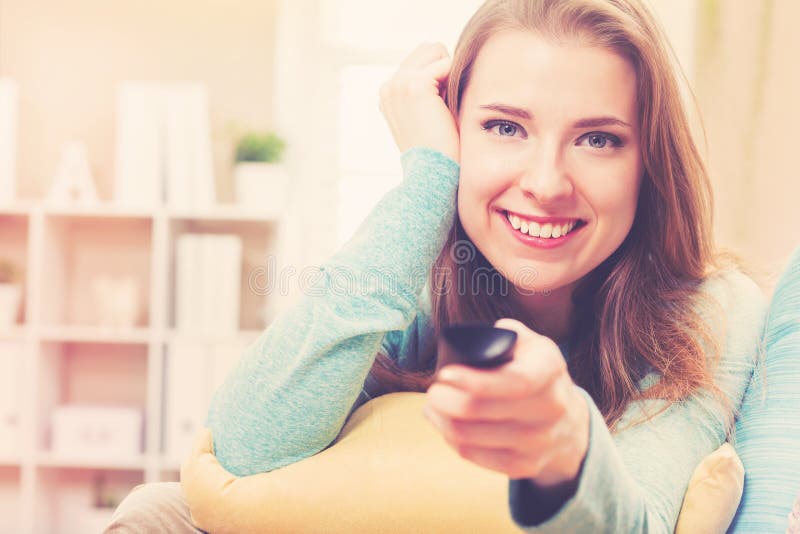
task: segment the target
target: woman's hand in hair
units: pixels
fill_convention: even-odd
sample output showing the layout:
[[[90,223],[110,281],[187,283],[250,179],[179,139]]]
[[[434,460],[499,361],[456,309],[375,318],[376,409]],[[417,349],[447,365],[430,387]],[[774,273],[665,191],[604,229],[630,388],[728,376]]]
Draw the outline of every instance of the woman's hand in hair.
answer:
[[[494,325],[516,331],[518,336],[512,361],[493,369],[478,369],[458,364],[446,365],[440,369],[435,381],[428,390],[425,414],[448,442],[462,457],[486,468],[503,473],[514,479],[529,478],[541,488],[557,487],[576,480],[588,448],[589,432],[589,412],[587,403],[569,376],[564,358],[555,342],[529,329],[521,322],[510,319],[500,319]]]
[[[445,46],[440,43],[423,43],[404,60],[392,78],[383,84],[380,89],[379,108],[387,122],[397,145],[401,153],[415,146],[423,146],[438,150],[459,163],[460,142],[456,122],[445,102],[446,90],[451,64],[451,59]]]

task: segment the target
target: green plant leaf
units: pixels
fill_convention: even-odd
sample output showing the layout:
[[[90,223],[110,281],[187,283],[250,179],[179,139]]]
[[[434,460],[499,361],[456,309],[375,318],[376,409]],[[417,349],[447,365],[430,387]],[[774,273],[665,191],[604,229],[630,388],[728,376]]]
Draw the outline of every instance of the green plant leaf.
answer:
[[[270,132],[265,133],[249,133],[242,137],[237,144],[235,159],[236,162],[277,162],[281,161],[285,147],[285,142],[277,134]]]

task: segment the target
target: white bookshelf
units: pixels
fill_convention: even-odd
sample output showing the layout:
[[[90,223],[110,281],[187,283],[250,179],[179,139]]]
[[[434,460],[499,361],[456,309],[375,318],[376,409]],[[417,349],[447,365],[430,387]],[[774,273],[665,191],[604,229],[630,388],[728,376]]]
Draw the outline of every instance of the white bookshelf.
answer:
[[[18,428],[18,439],[12,446],[0,447],[0,532],[50,533],[99,531],[113,512],[113,496],[122,496],[139,483],[177,479],[182,456],[165,448],[168,433],[194,434],[207,407],[207,398],[245,346],[254,341],[270,321],[269,295],[259,295],[248,287],[248,274],[276,250],[279,217],[243,211],[234,206],[221,206],[204,210],[176,210],[165,207],[133,208],[105,204],[96,206],[62,206],[38,202],[17,202],[0,206],[0,257],[11,258],[25,272],[24,302],[16,325],[0,334],[1,356],[16,354],[16,376],[6,377],[1,387],[12,387],[18,401],[1,408],[7,423]],[[184,233],[237,234],[242,240],[242,283],[240,289],[239,330],[232,332],[203,331],[200,335],[175,328],[176,240]],[[83,458],[58,454],[52,450],[51,419],[55,407],[65,404],[134,407],[144,415],[143,441],[137,454],[124,457]],[[104,326],[92,298],[90,279],[98,273],[129,276],[138,281],[141,311],[133,327]],[[172,359],[178,347],[190,343],[203,348],[185,373]],[[195,391],[193,402],[170,402],[172,387]],[[206,385],[204,391],[196,394],[198,381]]]

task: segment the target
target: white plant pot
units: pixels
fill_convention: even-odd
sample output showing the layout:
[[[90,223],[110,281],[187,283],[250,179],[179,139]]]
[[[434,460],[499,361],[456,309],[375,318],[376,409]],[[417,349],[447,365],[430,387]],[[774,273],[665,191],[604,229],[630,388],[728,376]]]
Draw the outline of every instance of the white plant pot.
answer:
[[[8,330],[15,324],[21,300],[22,290],[21,285],[13,284],[0,284],[0,330]]]
[[[240,162],[234,167],[234,174],[236,186],[236,199],[238,205],[257,212],[267,214],[281,214],[286,208],[289,195],[289,175],[284,165],[277,163]]]

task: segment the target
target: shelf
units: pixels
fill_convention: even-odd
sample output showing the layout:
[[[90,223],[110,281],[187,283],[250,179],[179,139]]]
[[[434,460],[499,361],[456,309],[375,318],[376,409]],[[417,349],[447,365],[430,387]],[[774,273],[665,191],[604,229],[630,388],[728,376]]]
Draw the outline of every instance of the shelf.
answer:
[[[147,384],[149,347],[141,344],[90,343],[72,342],[44,342],[39,344],[39,369],[36,379],[37,399],[35,429],[35,446],[37,450],[77,456],[81,454],[81,447],[74,444],[79,442],[74,430],[67,430],[62,439],[60,447],[56,449],[55,416],[60,407],[116,407],[136,410],[147,420]],[[102,428],[109,426],[108,416],[97,421],[91,420],[89,427],[96,428],[95,422]],[[143,450],[137,445],[136,449],[126,448],[125,453],[132,457],[138,457]],[[130,458],[121,458],[121,466],[131,466]],[[122,432],[129,432],[130,424],[123,421]],[[146,439],[147,427],[142,429],[144,437],[131,438],[137,440]],[[81,438],[91,442],[91,435],[97,431],[92,429],[88,437]],[[105,459],[98,459],[101,465],[110,465]],[[74,419],[67,428],[76,428]],[[59,461],[69,459],[58,455]]]
[[[18,467],[22,464],[23,460],[21,455],[0,455],[0,468],[12,467]]]
[[[278,223],[283,216],[279,213],[266,213],[262,211],[255,211],[251,208],[243,208],[233,204],[223,204],[200,209],[174,208],[167,206],[129,206],[121,204],[105,203],[78,205],[42,202],[36,203],[32,202],[27,204],[0,205],[0,215],[19,215],[26,216],[39,208],[46,216],[79,217],[110,218],[142,218],[146,219],[164,217],[176,220],[205,220],[262,223],[269,224]]]
[[[87,326],[78,326],[64,325],[62,326],[45,326],[41,328],[40,335],[41,340],[53,342],[92,343],[127,344],[145,344],[159,340],[154,332],[147,328],[123,328]]]
[[[146,459],[145,455],[141,455],[125,459],[123,458],[104,458],[95,456],[90,458],[87,457],[59,455],[48,451],[41,451],[36,455],[35,462],[40,467],[84,469],[122,470],[126,471],[139,470],[144,470],[146,463]]]
[[[107,218],[101,221],[91,218],[77,218],[55,213],[45,218],[42,230],[42,269],[33,280],[41,297],[41,324],[46,325],[106,325],[110,326],[134,324],[138,327],[146,327],[149,323],[149,291],[152,266],[152,243],[153,221],[146,218]]]
[[[82,205],[43,203],[40,206],[44,214],[49,216],[68,217],[111,218],[129,218],[148,219],[156,216],[163,210],[145,207],[128,206],[105,203]]]
[[[171,329],[167,333],[165,341],[169,343],[182,340],[188,340],[212,343],[223,343],[228,342],[239,345],[253,343],[263,332],[263,330],[251,329],[243,330],[233,333],[228,334],[185,331],[175,329]]]
[[[238,301],[238,318],[228,316],[233,324],[218,325],[226,330],[262,330],[270,318],[268,294],[253,286],[253,280],[275,272],[275,259],[272,254],[277,246],[277,231],[264,221],[220,219],[171,219],[168,225],[167,277],[171,292],[167,294],[167,323],[170,328],[195,326],[208,323],[207,316],[236,305],[228,299],[233,293]],[[224,243],[231,238],[239,240],[238,266],[231,264],[231,242]],[[214,252],[210,253],[203,240],[218,241],[211,246],[216,247],[221,238],[224,253],[221,257]],[[229,284],[218,284],[214,281],[221,276],[239,289],[230,289]],[[226,302],[221,309],[216,303],[218,298]],[[182,321],[179,309],[183,310],[183,317],[192,317]],[[184,239],[191,239],[193,243],[187,243]]]
[[[28,216],[34,210],[34,203],[30,202],[17,201],[13,204],[0,203],[0,216],[8,215],[17,216]]]
[[[177,220],[201,220],[235,222],[260,223],[271,224],[279,222],[281,215],[254,211],[234,205],[218,205],[204,210],[168,209],[167,214],[170,219]]]
[[[233,205],[187,210],[167,206],[139,207],[103,203],[79,206],[37,202],[0,205],[0,225],[3,229],[0,256],[10,259],[25,272],[23,298],[15,324],[0,332],[0,346],[7,356],[0,361],[0,383],[0,431],[7,447],[0,447],[0,532],[50,532],[54,534],[101,531],[112,510],[106,499],[121,500],[138,483],[175,480],[197,432],[204,423],[212,394],[248,347],[261,336],[271,317],[265,312],[272,298],[248,285],[248,275],[268,268],[279,238],[279,214],[259,213]],[[238,289],[238,320],[226,325],[212,321],[200,332],[175,328],[175,286],[181,278],[175,270],[177,240],[187,233],[236,235],[242,242],[237,284],[229,284],[229,292]],[[119,434],[115,454],[95,446],[102,455],[88,453],[93,430],[81,434],[80,423],[91,429],[104,428],[133,435],[115,414],[104,419],[90,415],[76,424],[62,407],[132,408],[141,414],[141,432],[130,439]],[[212,254],[202,264],[220,265],[219,256]],[[223,310],[218,295],[212,294],[211,305]],[[192,272],[201,271],[201,265],[192,265]]]
[[[148,328],[119,328],[96,326],[62,325],[42,326],[38,332],[39,339],[44,342],[67,343],[139,344],[169,342],[182,339],[189,339],[210,342],[231,342],[236,344],[253,342],[262,334],[264,330],[254,329],[247,329],[232,333],[216,333],[184,331],[173,329],[169,330],[164,334]],[[22,326],[15,326],[9,331],[0,331],[0,341],[9,340],[22,340],[35,335],[34,331],[30,328]]]

